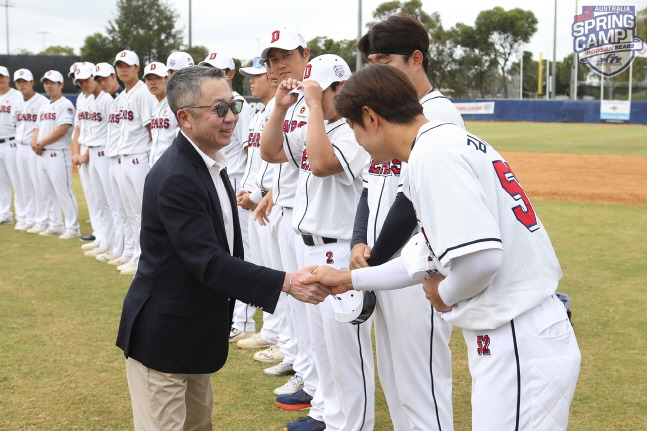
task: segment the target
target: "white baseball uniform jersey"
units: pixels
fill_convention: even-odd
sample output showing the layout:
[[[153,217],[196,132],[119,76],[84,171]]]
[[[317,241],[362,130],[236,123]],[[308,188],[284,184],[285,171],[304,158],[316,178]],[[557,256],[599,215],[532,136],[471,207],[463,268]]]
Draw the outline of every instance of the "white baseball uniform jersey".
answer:
[[[72,134],[72,126],[74,122],[75,110],[70,100],[63,96],[57,100],[48,104],[41,106],[37,123],[38,133],[38,139],[41,140],[49,135],[59,126],[66,125],[70,126],[61,138],[45,147],[40,157],[42,166],[44,193],[55,196],[64,216],[64,230],[75,234],[79,230],[77,202],[73,192],[71,179],[72,155],[69,146]],[[51,229],[63,233],[63,223],[59,211],[52,211],[49,217]]]
[[[149,92],[146,86],[142,81],[138,81],[132,89],[123,92],[122,108],[120,117],[121,131],[121,138],[118,145],[118,154],[123,155],[131,155],[147,153],[150,147],[150,137],[148,131],[145,126],[149,124],[151,120],[152,111],[156,101],[155,97]]]
[[[442,314],[443,319],[463,328],[472,377],[473,429],[489,431],[504,428],[566,430],[568,421],[568,413],[579,373],[581,358],[575,337],[564,307],[554,295],[561,275],[561,270],[548,236],[529,199],[507,163],[496,150],[479,138],[449,124],[430,122],[419,129],[409,160],[409,173],[404,184],[404,190],[411,198],[430,249],[433,260],[440,272],[451,277],[451,261],[487,249],[503,249],[503,262],[491,283],[477,295],[454,303],[452,310]]]
[[[41,94],[35,93],[30,99],[22,101],[17,114],[16,140],[19,145],[16,164],[19,181],[14,185],[15,193],[16,208],[20,207],[24,208],[24,217],[27,225],[34,225],[39,217],[39,206],[43,205],[44,200],[41,196],[42,191],[38,169],[39,158],[30,147],[31,140],[41,106],[48,104],[49,100]]]
[[[166,97],[157,103],[153,109],[151,121],[151,128],[152,142],[149,159],[149,165],[151,168],[159,158],[173,142],[179,130],[179,126],[176,118],[169,106],[167,98]]]
[[[290,161],[299,164],[300,170],[296,192],[292,228],[299,234],[314,234],[324,237],[334,238],[341,241],[351,241],[354,216],[362,185],[362,170],[367,154],[355,139],[352,129],[348,125],[344,118],[332,123],[326,123],[325,128],[335,154],[343,168],[343,172],[322,178],[316,177],[312,174],[308,159],[306,138],[307,128],[303,127],[284,135],[284,150]]]
[[[16,182],[17,171],[15,166],[16,162],[17,145],[15,141],[16,129],[16,119],[17,109],[21,104],[22,98],[22,94],[11,87],[8,92],[0,96],[0,139],[2,142],[0,144],[0,221],[12,221],[11,210],[11,203],[12,193],[11,184]]]
[[[248,191],[251,195],[252,200],[256,203],[259,203],[262,191],[267,191],[271,186],[271,182],[272,170],[267,162],[263,161],[260,155],[260,141],[261,133],[274,105],[274,97],[268,103],[262,110],[256,113],[249,125],[249,133],[243,145],[247,150],[247,163],[245,171],[241,181],[240,188]],[[256,182],[260,176],[260,185]]]

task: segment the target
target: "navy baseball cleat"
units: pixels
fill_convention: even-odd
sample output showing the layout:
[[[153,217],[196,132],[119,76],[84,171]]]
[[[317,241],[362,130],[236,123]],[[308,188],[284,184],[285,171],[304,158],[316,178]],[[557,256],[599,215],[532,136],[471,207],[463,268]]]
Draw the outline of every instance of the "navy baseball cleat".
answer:
[[[288,423],[283,429],[283,431],[318,431],[325,430],[326,426],[324,422],[315,419],[309,416],[305,416],[307,417],[302,417],[295,421]]]
[[[80,239],[82,241],[94,241],[96,239],[94,235],[89,235],[87,236],[81,236]]]
[[[297,392],[289,394],[277,395],[275,403],[280,407],[287,410],[299,410],[311,407],[312,396],[308,394],[302,389]]]

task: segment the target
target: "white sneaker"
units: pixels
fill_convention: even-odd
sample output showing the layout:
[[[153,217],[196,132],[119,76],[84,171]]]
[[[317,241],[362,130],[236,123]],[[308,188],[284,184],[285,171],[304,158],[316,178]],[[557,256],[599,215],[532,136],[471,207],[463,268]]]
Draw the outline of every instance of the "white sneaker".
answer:
[[[293,368],[293,364],[284,362],[282,362],[277,365],[264,369],[264,374],[268,376],[281,377],[291,375],[295,373]]]
[[[258,361],[264,363],[273,363],[280,362],[284,359],[284,355],[279,346],[275,345],[265,350],[261,351],[254,354],[253,358]]]
[[[100,241],[98,240],[94,240],[94,241],[87,243],[84,244],[80,247],[84,250],[91,250],[100,246]]]
[[[236,343],[238,347],[246,350],[258,349],[267,348],[272,346],[275,344],[264,340],[259,332],[251,337],[240,340]]]
[[[128,266],[121,270],[120,273],[122,275],[135,275],[137,271],[138,267],[137,265],[129,262],[127,265],[129,265]]]
[[[108,265],[117,267],[123,265],[128,262],[128,261],[124,259],[120,256],[107,262]]]
[[[70,239],[80,237],[80,232],[78,231],[65,231],[61,236],[60,234],[59,239]]]
[[[24,222],[20,221],[18,222],[17,222],[14,228],[15,230],[20,231],[25,231],[31,228],[34,225]]]
[[[130,264],[130,262],[129,261],[119,265],[116,269],[119,271],[123,271],[122,270],[127,268]]]
[[[108,251],[110,252],[103,253],[96,256],[96,260],[100,262],[106,263],[112,260],[117,258],[117,257],[112,251]]]
[[[36,234],[38,234],[43,231],[46,230],[46,227],[42,225],[38,224],[36,224],[30,228],[26,230],[27,233]]]
[[[236,343],[240,340],[254,336],[257,333],[253,331],[246,332],[232,327],[230,331],[229,340],[230,343]]]
[[[39,235],[44,236],[50,236],[61,235],[65,232],[56,229],[50,228],[47,229],[41,232],[39,232]]]
[[[99,255],[105,253],[106,251],[98,247],[93,249],[85,251],[84,254],[86,256],[91,257],[95,257],[95,258]]]
[[[277,388],[273,391],[275,395],[279,395],[295,393],[303,389],[304,385],[303,378],[297,375],[294,375],[289,379],[287,383]]]

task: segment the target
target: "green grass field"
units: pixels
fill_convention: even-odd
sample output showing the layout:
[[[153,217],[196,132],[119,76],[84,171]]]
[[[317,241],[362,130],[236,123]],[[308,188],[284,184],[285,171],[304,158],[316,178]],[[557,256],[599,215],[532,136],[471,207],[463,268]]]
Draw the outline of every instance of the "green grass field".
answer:
[[[114,345],[122,301],[129,284],[129,278],[121,276],[112,268],[83,256],[77,240],[66,241],[17,232],[10,225],[0,227],[0,408],[0,430],[66,431],[71,430],[132,430],[131,412],[122,353]],[[647,265],[647,208],[534,200],[534,205],[550,235],[565,273],[559,290],[571,295],[574,324],[583,358],[582,368],[571,412],[570,431],[647,430],[647,378],[647,312]],[[279,430],[285,423],[307,412],[285,412],[274,405],[271,390],[285,381],[262,375],[264,365],[252,360],[252,353],[233,347],[226,367],[214,375],[214,429],[220,431],[256,431]],[[570,125],[556,124],[468,123],[469,128],[500,149],[510,151],[585,152],[644,156],[647,142],[632,126]],[[461,333],[455,330],[452,342],[454,357],[454,392],[455,430],[465,431],[471,428],[469,397],[470,383]],[[595,140],[596,135],[591,135],[588,143],[560,141],[560,136],[574,136],[585,127],[598,127],[597,137],[605,141],[609,136],[618,135],[612,146]],[[392,430],[385,401],[380,392],[377,401],[377,431]],[[81,221],[88,218],[76,175],[75,184],[81,210]],[[539,149],[527,142],[538,135],[552,135]],[[535,130],[520,138],[520,130]]]

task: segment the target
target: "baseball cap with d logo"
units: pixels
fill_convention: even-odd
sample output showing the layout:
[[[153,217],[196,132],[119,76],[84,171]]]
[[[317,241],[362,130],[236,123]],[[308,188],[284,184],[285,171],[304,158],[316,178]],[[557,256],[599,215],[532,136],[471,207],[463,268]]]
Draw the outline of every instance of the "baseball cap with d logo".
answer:
[[[117,54],[114,63],[113,61],[113,66],[116,66],[118,62],[123,62],[128,65],[132,66],[133,65],[139,65],[139,59],[136,53],[132,51],[128,50],[124,50]]]
[[[33,74],[27,69],[22,69],[16,70],[14,73],[14,81],[16,81],[20,79],[27,81],[33,81]]]
[[[271,34],[270,42],[262,52],[261,57],[265,61],[268,57],[270,49],[275,48],[286,50],[292,50],[301,47],[306,48],[307,46],[305,39],[297,30],[289,28],[285,28],[278,30],[274,30]]]

